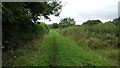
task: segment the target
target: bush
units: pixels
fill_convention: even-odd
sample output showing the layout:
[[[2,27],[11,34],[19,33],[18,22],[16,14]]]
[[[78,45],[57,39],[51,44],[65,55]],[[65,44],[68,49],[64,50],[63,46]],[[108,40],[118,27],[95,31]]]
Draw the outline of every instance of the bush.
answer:
[[[118,32],[117,26],[118,28],[118,26],[112,23],[108,23],[109,22],[105,23],[101,23],[94,25],[90,25],[92,26],[86,25],[74,26],[62,29],[61,30],[60,34],[61,33],[65,36],[69,37],[75,40],[78,44],[83,43],[90,47],[90,48],[94,49],[101,48],[112,47],[116,48],[118,45],[117,46],[118,42],[118,37],[116,37],[116,36]]]
[[[16,25],[17,26],[11,27],[14,25],[9,26],[11,25],[8,26],[13,28],[8,29],[7,30],[3,28],[3,34],[4,32],[3,37],[3,45],[4,49],[3,50],[11,49],[18,48],[20,44],[25,43],[31,40],[35,37],[39,37],[40,36],[46,32],[47,32],[48,29],[46,28],[46,24],[43,23],[39,24],[33,24],[29,25],[31,24],[27,25],[26,26],[26,27],[23,26],[22,28]],[[7,24],[6,26],[2,25],[4,26],[2,27],[7,27]]]
[[[2,44],[4,48],[3,50],[6,51],[4,50],[11,49],[15,49],[19,47],[19,45],[27,42],[31,40],[36,37],[40,36],[41,35],[47,31],[47,32],[49,31],[47,25],[43,23],[38,23],[37,25],[36,21],[37,21],[39,16],[41,15],[45,18],[48,19],[51,19],[47,16],[51,14],[54,15],[55,15],[59,13],[58,10],[60,10],[62,6],[60,3],[56,2],[52,1],[54,2],[49,3],[45,2],[41,3],[42,2],[33,2],[35,3],[29,2],[19,2],[21,3],[15,2],[3,2],[2,5],[2,11],[3,9],[2,14]],[[50,13],[54,11],[55,11],[55,13]],[[40,7],[39,9],[35,7]],[[53,10],[56,9],[57,9],[57,11]],[[42,7],[45,6],[47,7]],[[55,8],[58,7],[60,8]],[[41,10],[42,8],[42,12]],[[48,9],[49,8],[51,9]],[[44,13],[45,12],[47,13]]]

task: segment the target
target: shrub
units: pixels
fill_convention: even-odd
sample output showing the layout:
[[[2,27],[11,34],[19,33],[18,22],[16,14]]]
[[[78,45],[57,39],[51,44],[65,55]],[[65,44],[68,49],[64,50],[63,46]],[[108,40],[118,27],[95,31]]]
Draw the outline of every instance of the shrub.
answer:
[[[69,37],[75,40],[78,44],[83,43],[90,47],[90,48],[94,49],[101,48],[112,47],[116,48],[118,45],[118,41],[119,43],[118,38],[116,35],[118,33],[118,29],[116,25],[110,22],[111,23],[106,22],[108,23],[97,23],[99,24],[89,26],[89,25],[72,26],[67,28],[61,29],[61,33],[65,36]]]

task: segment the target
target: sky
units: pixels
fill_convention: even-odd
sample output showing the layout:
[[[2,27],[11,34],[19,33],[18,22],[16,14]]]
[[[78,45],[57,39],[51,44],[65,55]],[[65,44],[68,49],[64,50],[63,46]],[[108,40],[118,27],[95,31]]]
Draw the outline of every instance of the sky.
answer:
[[[63,4],[62,10],[59,16],[58,17],[50,15],[52,16],[50,16],[51,20],[52,21],[46,20],[39,20],[41,21],[47,23],[45,24],[59,23],[61,19],[68,17],[74,18],[75,22],[76,20],[76,25],[80,25],[84,22],[88,20],[94,20],[98,19],[102,21],[103,22],[112,21],[113,19],[118,17],[118,3],[120,0],[62,0],[62,4]]]

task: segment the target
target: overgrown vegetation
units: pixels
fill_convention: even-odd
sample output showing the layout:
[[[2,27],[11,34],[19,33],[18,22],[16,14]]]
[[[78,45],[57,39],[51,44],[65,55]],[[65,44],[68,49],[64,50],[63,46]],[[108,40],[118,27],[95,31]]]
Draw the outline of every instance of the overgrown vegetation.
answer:
[[[59,29],[59,32],[63,35],[68,37],[76,41],[77,43],[80,47],[89,48],[93,51],[91,52],[95,52],[97,56],[97,52],[100,55],[104,56],[108,59],[112,60],[114,62],[118,62],[118,52],[119,46],[120,40],[119,42],[119,37],[118,37],[120,33],[119,32],[119,28],[120,26],[119,21],[120,23],[120,18],[117,18],[112,21],[106,22],[107,23],[102,23],[102,22],[98,20],[97,19],[98,23],[95,23],[96,20],[90,20],[88,21],[83,23],[83,25],[76,26],[72,26],[67,28]]]
[[[10,61],[10,60],[14,62],[9,63],[9,62],[5,63],[11,66],[32,66],[30,65],[35,66],[115,66],[117,65],[117,61],[114,60],[118,57],[116,57],[117,50],[112,49],[110,48],[106,50],[102,49],[97,50],[93,50],[86,46],[82,44],[78,45],[75,41],[67,37],[63,36],[53,29],[51,29],[49,33],[45,36],[43,40],[44,40],[43,44],[41,44],[40,39],[35,40],[28,43],[27,45],[30,45],[28,49],[28,47],[22,47],[22,49],[21,50],[17,50],[16,54],[17,53],[22,55],[20,56],[15,55],[13,59],[7,59]],[[114,53],[115,55],[113,55]],[[23,51],[25,52],[22,52]]]
[[[118,64],[118,50],[120,47],[120,18],[113,19],[113,21],[111,21],[103,23],[99,20],[89,20],[85,22],[81,25],[76,26],[75,24],[75,20],[74,19],[69,17],[61,19],[59,24],[55,23],[48,25],[42,22],[38,22],[38,20],[44,17],[45,19],[49,19],[50,20],[49,16],[52,15],[58,16],[60,14],[62,5],[61,6],[61,2],[56,2],[56,0],[52,0],[54,1],[44,2],[3,2],[2,5],[2,16],[3,14],[2,23],[2,37],[3,53],[2,58],[3,56],[3,66],[9,66],[7,65],[14,66],[20,65],[23,66],[32,66],[30,65],[37,66],[87,66],[106,66],[104,65],[113,66],[117,66]],[[43,36],[47,33],[49,35]]]
[[[3,30],[2,34],[3,36],[2,41],[4,49],[3,50],[15,49],[19,47],[19,44],[23,43],[27,43],[26,42],[33,39],[34,38],[36,38],[41,35],[47,31],[48,31],[48,28],[46,24],[44,23],[37,23],[37,20],[41,18],[38,18],[42,16],[46,19],[50,19],[49,17],[50,13],[51,15],[55,15],[55,16],[59,15],[60,11],[60,10],[62,6],[60,3],[61,2],[52,1],[54,2],[50,1],[52,2],[47,3],[49,2],[3,2],[2,5],[2,18],[3,16],[2,21]]]
[[[88,23],[88,24],[85,25],[83,22],[83,25],[78,26],[74,26],[63,29],[62,30],[62,34],[65,36],[72,37],[79,45],[79,43],[83,43],[89,46],[89,47],[94,49],[99,48],[113,47],[116,48],[120,46],[118,46],[118,42],[119,28],[118,30],[119,25],[114,24],[117,22],[113,21],[112,22],[100,23],[92,25]],[[118,21],[120,21],[119,18]],[[87,22],[89,22],[88,20]],[[94,21],[93,22],[94,24]]]
[[[27,54],[26,48],[28,51],[30,47],[31,51],[33,48],[33,51],[28,52],[34,52],[34,46],[30,45],[27,45],[28,43],[33,41],[34,40],[38,38],[38,39],[42,40],[42,39],[46,32],[47,33],[49,32],[49,28],[48,27],[45,23],[39,22],[37,21],[43,17],[45,18],[43,19],[48,19],[50,20],[49,16],[52,15],[58,16],[60,14],[61,8],[62,7],[61,2],[55,1],[51,1],[47,2],[2,2],[2,44],[3,56],[2,54],[3,60],[3,65],[6,66],[10,64],[11,66],[12,62],[11,64],[12,61],[14,63],[12,59],[14,59],[24,54],[24,50]],[[36,44],[37,46],[37,43]],[[21,52],[18,52],[19,51]]]

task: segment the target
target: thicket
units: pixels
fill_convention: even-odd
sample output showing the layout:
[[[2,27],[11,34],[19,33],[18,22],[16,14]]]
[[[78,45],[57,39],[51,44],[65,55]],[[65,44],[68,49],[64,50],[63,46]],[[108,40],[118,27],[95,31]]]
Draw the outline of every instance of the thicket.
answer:
[[[111,21],[104,23],[98,23],[93,25],[89,24],[89,22],[88,20],[86,24],[86,21],[84,25],[84,22],[83,25],[78,26],[74,26],[66,28],[65,28],[59,31],[65,36],[67,36],[73,39],[80,45],[84,45],[88,46],[93,49],[104,48],[110,47],[115,48],[116,48],[120,47],[118,44],[119,44],[119,37],[118,35],[120,34],[119,31],[120,24],[119,26],[120,18],[118,18],[114,19],[113,21]],[[91,20],[90,23],[92,22]],[[94,24],[94,21],[93,22]]]
[[[62,6],[60,2],[52,1],[50,2],[3,2],[2,5],[2,43],[3,49],[4,51],[10,49],[15,49],[19,47],[21,43],[22,44],[25,43],[35,38],[39,38],[38,37],[43,35],[46,32],[48,32],[48,28],[46,24],[44,23],[38,23],[37,20],[40,19],[41,16],[45,18],[46,19],[50,19],[49,16],[52,15],[58,16],[60,12]]]

